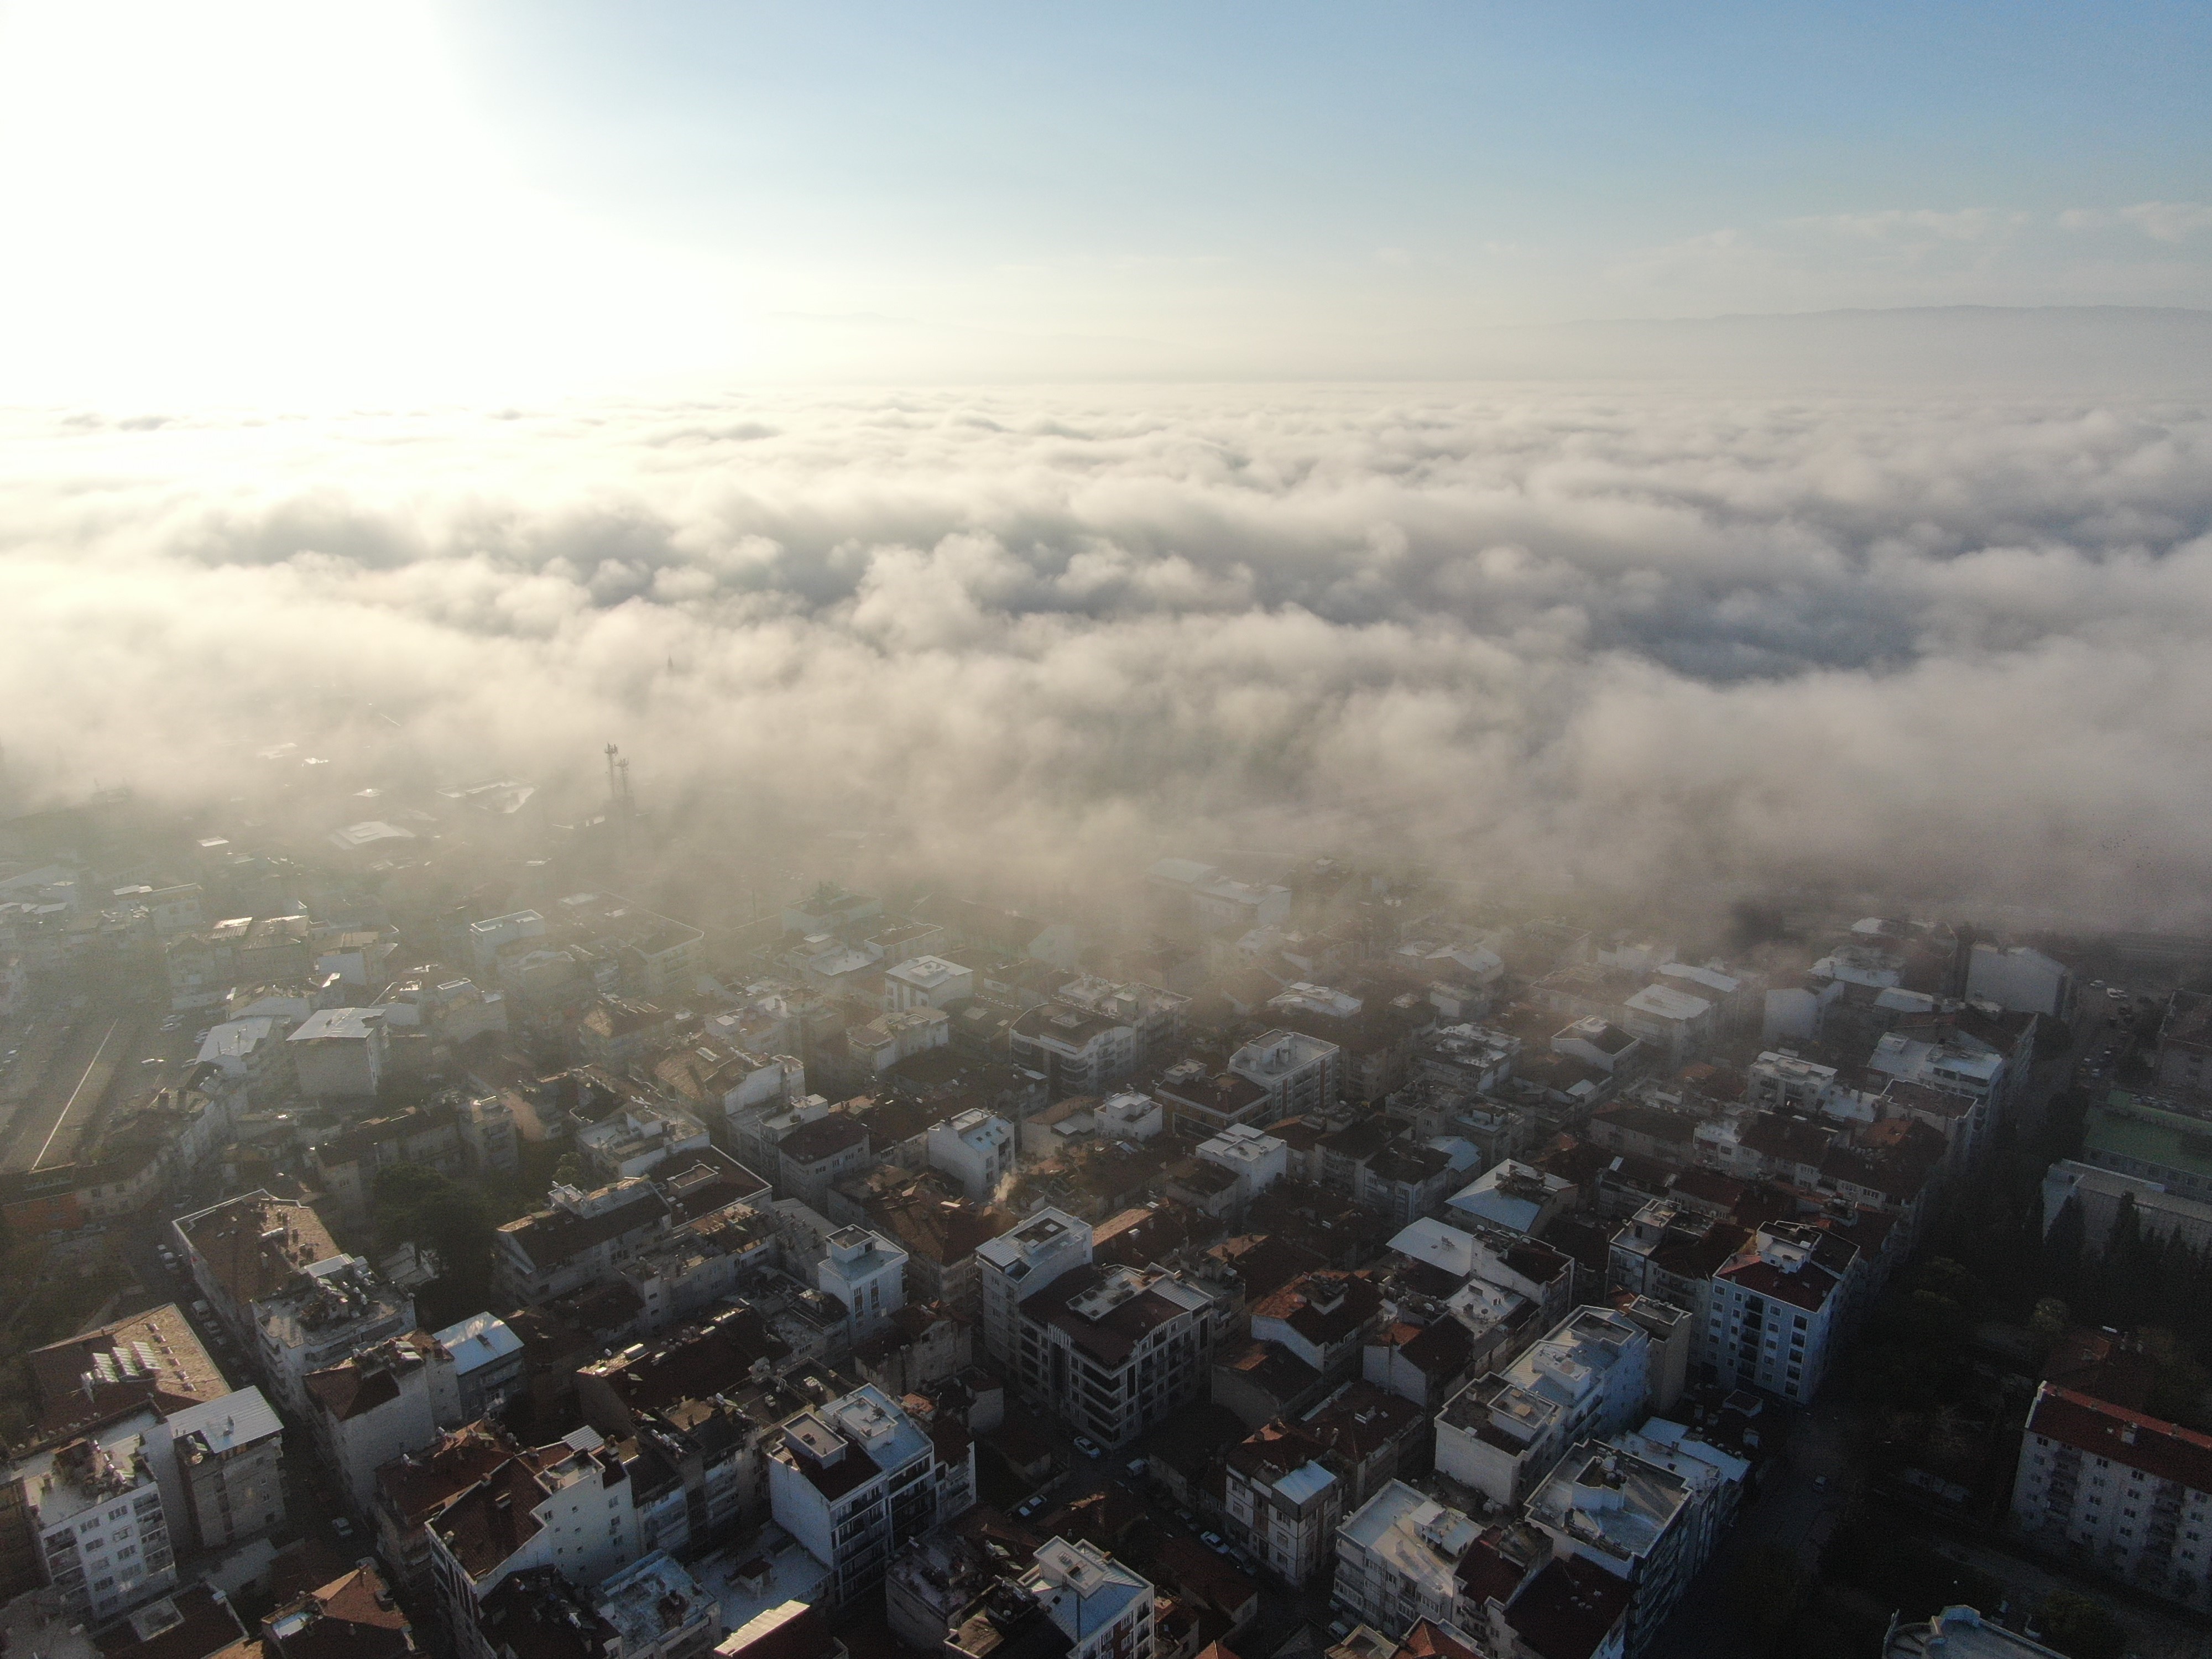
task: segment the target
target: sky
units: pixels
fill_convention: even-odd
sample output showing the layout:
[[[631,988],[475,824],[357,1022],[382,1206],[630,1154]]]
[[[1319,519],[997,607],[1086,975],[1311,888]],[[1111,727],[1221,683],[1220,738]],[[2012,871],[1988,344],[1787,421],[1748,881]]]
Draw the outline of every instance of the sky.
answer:
[[[1955,913],[2212,927],[2212,130],[2202,99],[2212,10],[2202,5],[746,5],[0,0],[0,805],[120,782],[223,815],[287,800],[322,833],[428,786],[519,775],[573,804],[616,741],[664,823],[742,803],[734,827],[863,828],[936,872],[1091,883],[1134,859],[1253,847],[1430,859],[1488,893],[1720,897],[1819,884]]]
[[[0,399],[471,397],[795,381],[1453,377],[1538,363],[1567,323],[1929,306],[2212,307],[2212,131],[2200,106],[2212,15],[2202,4],[1490,5],[763,6],[676,0],[645,8],[522,0],[447,6],[12,0],[0,9]]]

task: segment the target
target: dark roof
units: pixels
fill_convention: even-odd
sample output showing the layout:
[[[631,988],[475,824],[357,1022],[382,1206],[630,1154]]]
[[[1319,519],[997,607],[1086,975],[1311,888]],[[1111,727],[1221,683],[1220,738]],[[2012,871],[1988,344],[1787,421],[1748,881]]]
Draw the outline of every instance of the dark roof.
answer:
[[[1331,1346],[1357,1331],[1379,1311],[1382,1294],[1371,1280],[1360,1274],[1324,1271],[1308,1274],[1280,1288],[1252,1305],[1252,1318],[1279,1320],[1316,1346]]]
[[[1267,1233],[1256,1233],[1236,1236],[1212,1248],[1207,1254],[1237,1273],[1248,1300],[1259,1300],[1288,1282],[1326,1265],[1321,1256],[1293,1243]]]
[[[1048,1287],[1025,1299],[1021,1305],[1024,1317],[1050,1324],[1066,1333],[1078,1349],[1117,1369],[1148,1333],[1178,1316],[1185,1310],[1148,1286],[1094,1319],[1085,1318],[1068,1310],[1067,1303],[1104,1281],[1107,1273],[1096,1265],[1068,1271]]]
[[[1591,1563],[1574,1557],[1555,1557],[1535,1575],[1507,1609],[1506,1617],[1524,1647],[1539,1659],[1589,1659],[1625,1616],[1630,1601],[1630,1585]]]
[[[110,1625],[95,1634],[92,1640],[105,1659],[204,1659],[238,1641],[247,1633],[228,1601],[204,1583],[195,1583]]]
[[[830,1659],[839,1646],[819,1608],[809,1603],[797,1613],[762,1632],[738,1646],[726,1641],[715,1650],[727,1659]]]
[[[779,1152],[796,1164],[805,1164],[823,1161],[856,1146],[866,1146],[870,1133],[860,1119],[848,1113],[834,1113],[798,1127],[779,1144]]]
[[[1602,1123],[1627,1133],[1678,1144],[1687,1144],[1694,1138],[1695,1121],[1684,1115],[1634,1103],[1620,1103],[1601,1109],[1591,1117],[1593,1125]]]
[[[2195,1490],[2212,1492],[2212,1437],[2045,1382],[2039,1386],[2027,1427],[2028,1434],[2040,1435]]]
[[[557,1266],[587,1250],[641,1227],[656,1224],[668,1214],[668,1205],[650,1185],[641,1185],[637,1195],[609,1211],[592,1217],[577,1217],[558,1208],[536,1212],[500,1228],[526,1251],[531,1261],[542,1269]]]
[[[398,1399],[401,1393],[395,1365],[387,1364],[364,1365],[355,1358],[309,1374],[304,1380],[306,1389],[337,1421],[350,1421]]]
[[[1362,1461],[1411,1428],[1427,1420],[1426,1413],[1413,1403],[1365,1381],[1353,1381],[1331,1401],[1325,1410],[1307,1415],[1300,1423],[1304,1430],[1323,1447],[1355,1462]],[[1459,1324],[1455,1319],[1443,1322]]]
[[[409,1454],[383,1466],[376,1474],[381,1503],[404,1518],[408,1526],[420,1525],[432,1512],[511,1458],[520,1448],[499,1425],[486,1420],[453,1431],[426,1451]]]

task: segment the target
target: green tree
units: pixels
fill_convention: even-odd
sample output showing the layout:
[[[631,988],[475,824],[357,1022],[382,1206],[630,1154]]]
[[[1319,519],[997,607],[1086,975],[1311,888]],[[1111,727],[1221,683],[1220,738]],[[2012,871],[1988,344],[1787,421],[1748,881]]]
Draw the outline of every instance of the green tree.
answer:
[[[1809,1594],[1812,1578],[1792,1550],[1779,1545],[1762,1542],[1748,1548],[1728,1577],[1725,1591],[1730,1607],[1765,1645],[1777,1642]]]
[[[2031,1338],[2039,1353],[2047,1353],[2064,1334],[2072,1323],[2071,1313],[2065,1302],[2055,1297],[2046,1296],[2037,1300],[2028,1327]]]
[[[555,1184],[574,1185],[582,1178],[583,1165],[577,1153],[571,1152],[562,1155],[555,1165],[553,1177]]]
[[[2043,1601],[2037,1616],[2045,1643],[2073,1659],[2120,1659],[2126,1648],[2125,1633],[2103,1603],[2080,1593],[2063,1589],[2054,1591]]]
[[[444,1324],[483,1310],[489,1286],[493,1225],[483,1196],[477,1188],[455,1182],[430,1165],[402,1164],[380,1172],[373,1188],[380,1250],[388,1250],[407,1243],[436,1255],[441,1276],[418,1297],[425,1324]]]

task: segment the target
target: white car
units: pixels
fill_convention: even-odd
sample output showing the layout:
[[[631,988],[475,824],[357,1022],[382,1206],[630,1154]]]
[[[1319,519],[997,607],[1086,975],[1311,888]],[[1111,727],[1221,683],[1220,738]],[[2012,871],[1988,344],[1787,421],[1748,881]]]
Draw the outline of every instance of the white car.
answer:
[[[1074,1447],[1088,1458],[1095,1460],[1102,1456],[1102,1449],[1086,1437],[1078,1436],[1073,1438]]]

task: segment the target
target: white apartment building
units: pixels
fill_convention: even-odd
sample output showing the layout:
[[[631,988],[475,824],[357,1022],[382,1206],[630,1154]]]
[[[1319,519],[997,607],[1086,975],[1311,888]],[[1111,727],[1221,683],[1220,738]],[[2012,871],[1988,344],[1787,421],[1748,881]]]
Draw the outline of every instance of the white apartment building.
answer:
[[[1747,1246],[1716,1273],[1706,1307],[1702,1355],[1726,1387],[1752,1387],[1799,1404],[1812,1400],[1827,1370],[1847,1309],[1849,1274],[1856,1249],[1802,1224],[1778,1223],[1759,1229]]]
[[[918,1006],[943,1010],[949,1003],[975,995],[975,975],[971,969],[935,955],[919,955],[904,960],[884,971],[884,1011],[896,1013]]]
[[[312,1012],[284,1039],[301,1093],[317,1097],[370,1097],[376,1094],[388,1061],[388,1041],[383,1010],[375,1008],[330,1008]]]
[[[183,1514],[172,1521],[173,1527],[189,1522],[190,1537],[203,1549],[221,1549],[271,1530],[285,1521],[287,1510],[283,1476],[283,1424],[258,1389],[247,1388],[169,1415],[164,1425],[175,1468]]]
[[[1047,1289],[1069,1271],[1090,1266],[1092,1259],[1092,1229],[1088,1222],[1048,1206],[1034,1213],[1018,1226],[977,1247],[975,1255],[984,1347],[1003,1370],[1013,1367],[1020,1338],[1019,1304],[1024,1298]]]
[[[1287,1583],[1303,1585],[1329,1560],[1341,1517],[1346,1488],[1324,1462],[1325,1448],[1296,1425],[1279,1422],[1267,1425],[1231,1449],[1225,1459],[1224,1512],[1235,1536]]]
[[[548,932],[545,918],[535,909],[524,909],[469,924],[469,939],[472,961],[478,973],[489,973],[497,969],[501,946],[522,939],[541,938]]]
[[[1502,1505],[1520,1504],[1577,1439],[1611,1435],[1641,1419],[1650,1397],[1653,1348],[1650,1334],[1636,1322],[1608,1308],[1580,1307],[1504,1369],[1480,1377],[1449,1400],[1436,1423],[1435,1461],[1437,1470]]]
[[[515,1572],[550,1566],[581,1588],[592,1588],[640,1558],[641,1553],[628,1465],[596,1431],[585,1426],[554,1443],[515,1453],[434,1510],[425,1522],[431,1577],[449,1633],[468,1651],[484,1599]]]
[[[1134,1028],[1117,1018],[1060,1003],[1048,1003],[1024,1012],[1009,1030],[1010,1058],[1014,1065],[1044,1075],[1050,1097],[1101,1094],[1133,1069],[1138,1056]]]
[[[1148,871],[1147,882],[1156,889],[1183,897],[1194,919],[1206,930],[1239,937],[1256,927],[1281,926],[1289,921],[1292,896],[1287,888],[1272,884],[1247,884],[1228,877],[1216,867],[1193,860],[1170,858],[1156,861]]]
[[[1990,942],[1975,943],[1969,957],[1966,988],[1966,998],[1994,1002],[2007,1010],[2063,1019],[2070,1016],[2075,994],[2073,972],[2061,963],[2028,946],[2001,947]]]
[[[1617,1447],[1586,1441],[1577,1446],[1528,1502],[1524,1518],[1552,1539],[1554,1555],[1590,1562],[1627,1584],[1631,1592],[1626,1646],[1631,1655],[1640,1651],[1668,1616],[1705,1559],[1700,1546],[1707,1535],[1698,1524],[1691,1486],[1681,1477]]]
[[[1021,1301],[1015,1376],[1026,1397],[1047,1406],[1071,1427],[1110,1449],[1125,1444],[1205,1389],[1223,1309],[1218,1292],[1177,1273],[1115,1266],[1078,1268]]]
[[[1441,1625],[1455,1624],[1459,1590],[1457,1567],[1481,1531],[1470,1517],[1394,1479],[1338,1529],[1332,1604],[1378,1632],[1403,1633],[1424,1618]]]
[[[75,1618],[94,1626],[171,1589],[175,1583],[173,1546],[148,1437],[159,1420],[149,1411],[27,1458],[17,1466],[15,1476],[46,1580]]]
[[[526,1387],[526,1355],[521,1341],[503,1321],[487,1312],[471,1316],[431,1334],[427,1344],[416,1339],[428,1360],[433,1413],[440,1429],[452,1429],[501,1413]]]
[[[1034,1552],[1032,1566],[1016,1582],[1036,1601],[1068,1644],[1066,1659],[1151,1659],[1154,1650],[1155,1589],[1152,1583],[1086,1541],[1055,1536]]]
[[[1164,1131],[1166,1121],[1164,1107],[1147,1094],[1125,1089],[1114,1092],[1098,1104],[1091,1113],[1095,1133],[1102,1139],[1138,1141],[1152,1139]]]
[[[844,1607],[882,1584],[892,1555],[943,1520],[940,1490],[973,1492],[973,1445],[962,1431],[943,1449],[884,1391],[870,1384],[787,1419],[768,1458],[769,1491],[774,1519],[832,1574],[827,1586],[832,1603]],[[959,1469],[940,1468],[947,1459],[960,1462]]]
[[[988,1111],[977,1107],[931,1127],[926,1137],[926,1154],[930,1166],[959,1180],[965,1196],[976,1202],[988,1202],[1004,1181],[1014,1172],[1018,1153],[1014,1125]]]
[[[818,1288],[847,1309],[849,1340],[858,1344],[884,1328],[891,1314],[905,1305],[904,1273],[908,1254],[879,1234],[864,1227],[847,1226],[829,1236],[827,1253],[817,1267]]]
[[[1992,1050],[1971,1049],[1959,1043],[1923,1041],[1899,1030],[1882,1034],[1866,1062],[1870,1070],[1948,1093],[1962,1095],[1995,1105],[2005,1097],[2010,1082],[2006,1059]]]
[[[633,1102],[599,1122],[578,1131],[574,1139],[578,1151],[600,1180],[609,1182],[647,1176],[672,1156],[704,1151],[710,1143],[706,1126],[689,1113],[673,1107]]]
[[[257,1191],[177,1218],[171,1225],[198,1286],[233,1334],[252,1356],[278,1407],[302,1414],[308,1409],[303,1382],[307,1373],[337,1363],[358,1349],[409,1333],[416,1325],[412,1298],[380,1279],[364,1260],[340,1252],[313,1208]]]
[[[1181,1036],[1190,998],[1139,981],[1118,982],[1085,975],[1060,986],[1054,994],[1056,1001],[1128,1026],[1133,1031],[1138,1064],[1153,1060],[1171,1051]]]
[[[1338,1046],[1302,1033],[1275,1029],[1235,1051],[1229,1062],[1230,1073],[1264,1090],[1269,1105],[1258,1120],[1266,1121],[1319,1111],[1337,1103],[1343,1074],[1343,1054]]]
[[[2045,1382],[2039,1389],[2022,1439],[2011,1504],[2011,1524],[2032,1543],[2199,1610],[2212,1608],[2212,1437]]]
[[[312,1372],[305,1378],[308,1426],[325,1465],[337,1473],[354,1514],[365,1517],[376,1491],[377,1471],[399,1457],[434,1444],[440,1435],[432,1402],[429,1365],[417,1348],[404,1341],[388,1341],[352,1355],[341,1364]]]
[[[1627,998],[1621,1006],[1621,1024],[1627,1033],[1664,1056],[1669,1065],[1679,1066],[1697,1053],[1715,1036],[1719,1021],[1715,1003],[1674,984],[1651,984]]]
[[[1287,1174],[1287,1143],[1248,1124],[1233,1124],[1197,1146],[1196,1158],[1226,1170],[1237,1179],[1235,1203],[1240,1208]]]

